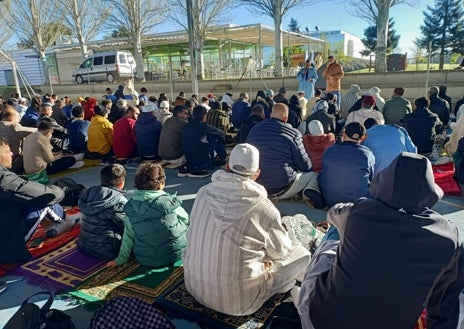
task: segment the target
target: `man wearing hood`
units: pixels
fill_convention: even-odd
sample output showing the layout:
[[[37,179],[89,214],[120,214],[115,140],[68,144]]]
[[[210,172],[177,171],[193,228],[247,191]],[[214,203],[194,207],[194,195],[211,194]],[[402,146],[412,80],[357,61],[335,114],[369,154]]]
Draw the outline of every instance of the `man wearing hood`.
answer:
[[[346,95],[342,98],[340,108],[340,113],[342,118],[346,120],[347,118],[349,109],[361,98],[360,94],[361,88],[356,84],[352,84],[349,90]]]
[[[249,144],[239,144],[232,150],[226,169],[217,171],[212,175],[212,182],[199,190],[191,213],[187,247],[183,260],[185,286],[198,302],[216,311],[231,315],[248,315],[258,310],[272,295],[289,291],[295,284],[295,280],[308,264],[310,259],[310,254],[304,247],[293,245],[286,230],[283,226],[278,209],[268,200],[265,188],[255,182],[260,173],[258,149]]]
[[[403,328],[413,328],[423,309],[427,310],[427,329],[454,329],[458,326],[459,306],[459,295],[464,286],[464,254],[457,227],[431,209],[443,195],[443,191],[435,184],[430,161],[422,155],[403,152],[385,170],[379,173],[370,188],[371,197],[352,203],[338,204],[329,210],[327,218],[329,223],[337,228],[340,234],[340,241],[328,240],[320,245],[306,273],[299,295],[298,307],[303,329],[315,328],[319,329],[345,327],[350,328],[365,329],[374,327],[378,329]]]

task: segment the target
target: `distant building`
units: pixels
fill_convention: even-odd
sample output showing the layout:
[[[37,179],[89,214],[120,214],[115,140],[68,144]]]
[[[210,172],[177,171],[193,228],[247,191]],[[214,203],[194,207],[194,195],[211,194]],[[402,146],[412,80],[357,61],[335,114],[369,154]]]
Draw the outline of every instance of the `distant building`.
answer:
[[[367,58],[362,56],[360,52],[364,49],[364,45],[360,38],[342,30],[336,30],[332,31],[321,31],[309,32],[308,35],[319,39],[324,39],[331,45],[326,49],[326,53],[329,54],[336,55],[337,50],[342,47],[344,54],[347,56],[355,58]]]

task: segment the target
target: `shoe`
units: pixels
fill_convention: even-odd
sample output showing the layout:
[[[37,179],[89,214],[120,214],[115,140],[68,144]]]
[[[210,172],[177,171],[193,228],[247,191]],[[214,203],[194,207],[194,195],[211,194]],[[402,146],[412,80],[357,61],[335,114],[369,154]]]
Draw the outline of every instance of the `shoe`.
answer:
[[[187,167],[185,166],[181,166],[183,167],[179,168],[177,176],[180,177],[187,177],[189,173],[189,171]]]
[[[195,169],[188,172],[188,177],[195,178],[202,178],[207,177],[211,174],[209,172],[205,170]]]
[[[84,161],[76,161],[76,163],[72,166],[68,167],[68,169],[76,169],[80,168],[85,165]]]
[[[72,156],[77,160],[75,161],[82,161],[84,159],[85,153],[81,153],[77,154],[73,154]]]
[[[1,293],[5,290],[7,286],[6,282],[2,281],[0,281],[0,293]]]
[[[303,198],[310,201],[314,207],[314,208],[319,209],[323,209],[326,205],[324,200],[320,192],[317,191],[312,189],[305,189],[303,192]]]

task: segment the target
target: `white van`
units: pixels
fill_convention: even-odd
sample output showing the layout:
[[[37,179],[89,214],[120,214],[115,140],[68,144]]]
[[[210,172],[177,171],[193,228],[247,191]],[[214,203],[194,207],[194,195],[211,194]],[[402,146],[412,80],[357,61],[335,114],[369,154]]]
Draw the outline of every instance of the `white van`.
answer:
[[[131,78],[135,75],[136,69],[136,65],[133,57],[131,53],[126,51],[108,51],[96,53],[89,57],[73,72],[72,77],[79,85],[85,82],[105,81],[112,83],[118,78]]]

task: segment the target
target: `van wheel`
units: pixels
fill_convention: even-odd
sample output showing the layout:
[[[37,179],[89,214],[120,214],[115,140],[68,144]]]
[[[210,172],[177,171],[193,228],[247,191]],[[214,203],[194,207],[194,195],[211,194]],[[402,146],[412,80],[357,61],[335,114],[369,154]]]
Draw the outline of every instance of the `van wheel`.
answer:
[[[83,84],[84,82],[84,80],[82,76],[81,75],[77,75],[75,78],[75,81],[79,84]]]
[[[107,82],[109,83],[113,83],[114,81],[114,75],[110,73],[108,73],[107,76]]]

